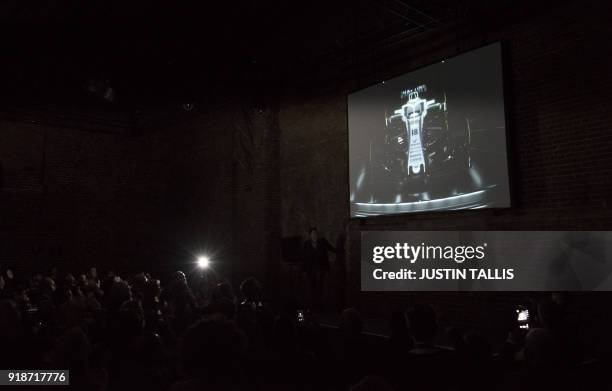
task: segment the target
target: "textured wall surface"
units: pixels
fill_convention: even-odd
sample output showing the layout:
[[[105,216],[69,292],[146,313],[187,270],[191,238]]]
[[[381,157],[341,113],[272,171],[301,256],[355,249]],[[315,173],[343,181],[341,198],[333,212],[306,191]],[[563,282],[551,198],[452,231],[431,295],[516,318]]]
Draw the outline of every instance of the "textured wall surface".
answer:
[[[135,162],[129,151],[132,146],[132,140],[126,136],[85,131],[39,124],[4,121],[0,123],[0,160],[3,167],[3,186],[0,193],[1,210],[0,221],[0,259],[19,267],[32,264],[39,265],[100,262],[111,256],[122,239],[117,222],[122,219],[120,201],[126,198],[127,184],[132,182],[132,175]]]

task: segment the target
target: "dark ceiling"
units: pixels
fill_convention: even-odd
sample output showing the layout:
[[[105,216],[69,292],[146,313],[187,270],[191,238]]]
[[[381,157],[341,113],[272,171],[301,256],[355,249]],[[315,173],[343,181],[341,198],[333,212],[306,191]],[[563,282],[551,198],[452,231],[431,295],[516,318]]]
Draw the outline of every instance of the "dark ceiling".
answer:
[[[4,105],[42,105],[50,103],[111,104],[124,110],[139,110],[143,108],[199,100],[203,94],[220,91],[226,85],[236,88],[251,88],[253,79],[282,75],[285,71],[316,66],[318,59],[357,47],[366,50],[381,40],[396,36],[404,37],[436,29],[476,12],[491,8],[488,2],[429,0],[354,0],[297,2],[274,0],[199,1],[121,0],[92,1],[72,0],[37,1],[33,0],[3,1],[0,6],[0,20],[6,44],[3,48],[3,68],[0,81],[5,87],[1,94]],[[111,103],[86,90],[93,83],[104,88],[111,86],[115,95]],[[497,1],[494,11],[516,3],[509,0]]]

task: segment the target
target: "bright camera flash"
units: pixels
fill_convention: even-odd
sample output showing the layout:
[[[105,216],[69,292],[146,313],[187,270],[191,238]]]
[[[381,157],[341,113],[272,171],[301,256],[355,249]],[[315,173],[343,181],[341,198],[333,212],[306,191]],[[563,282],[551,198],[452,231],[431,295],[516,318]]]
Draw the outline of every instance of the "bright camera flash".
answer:
[[[200,256],[197,260],[198,267],[204,269],[209,267],[210,261],[208,257],[204,256]]]

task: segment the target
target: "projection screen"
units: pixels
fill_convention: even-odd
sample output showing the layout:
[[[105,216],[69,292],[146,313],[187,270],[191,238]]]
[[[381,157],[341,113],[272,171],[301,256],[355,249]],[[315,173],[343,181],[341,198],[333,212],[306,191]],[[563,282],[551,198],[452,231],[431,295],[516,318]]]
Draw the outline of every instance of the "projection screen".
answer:
[[[422,68],[348,95],[350,210],[352,218],[392,214],[463,209],[502,208],[510,206],[501,52],[501,43],[495,43]]]

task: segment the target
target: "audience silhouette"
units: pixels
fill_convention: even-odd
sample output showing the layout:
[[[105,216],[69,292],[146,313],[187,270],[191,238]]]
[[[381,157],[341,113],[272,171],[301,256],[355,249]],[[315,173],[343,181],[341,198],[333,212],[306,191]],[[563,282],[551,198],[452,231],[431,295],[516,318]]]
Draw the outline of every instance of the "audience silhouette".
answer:
[[[161,281],[142,271],[124,278],[113,270],[102,276],[93,266],[84,274],[62,273],[56,267],[50,274],[34,273],[30,276],[17,276],[9,269],[2,272],[0,283],[0,368],[70,369],[71,389],[100,390],[142,389],[147,391],[234,390],[442,390],[576,389],[582,374],[602,378],[604,365],[584,364],[585,354],[578,344],[575,330],[564,314],[567,297],[542,295],[533,305],[534,320],[528,331],[510,323],[508,339],[496,353],[486,338],[476,330],[442,326],[432,306],[425,304],[414,305],[405,310],[397,306],[390,316],[390,336],[386,338],[364,332],[364,321],[356,307],[342,310],[338,328],[324,326],[313,313],[299,303],[289,300],[278,310],[267,300],[261,283],[252,277],[243,280],[237,297],[229,281],[221,280],[207,288],[208,296],[196,299],[185,273],[177,271]],[[436,343],[442,333],[451,346],[441,346]]]

